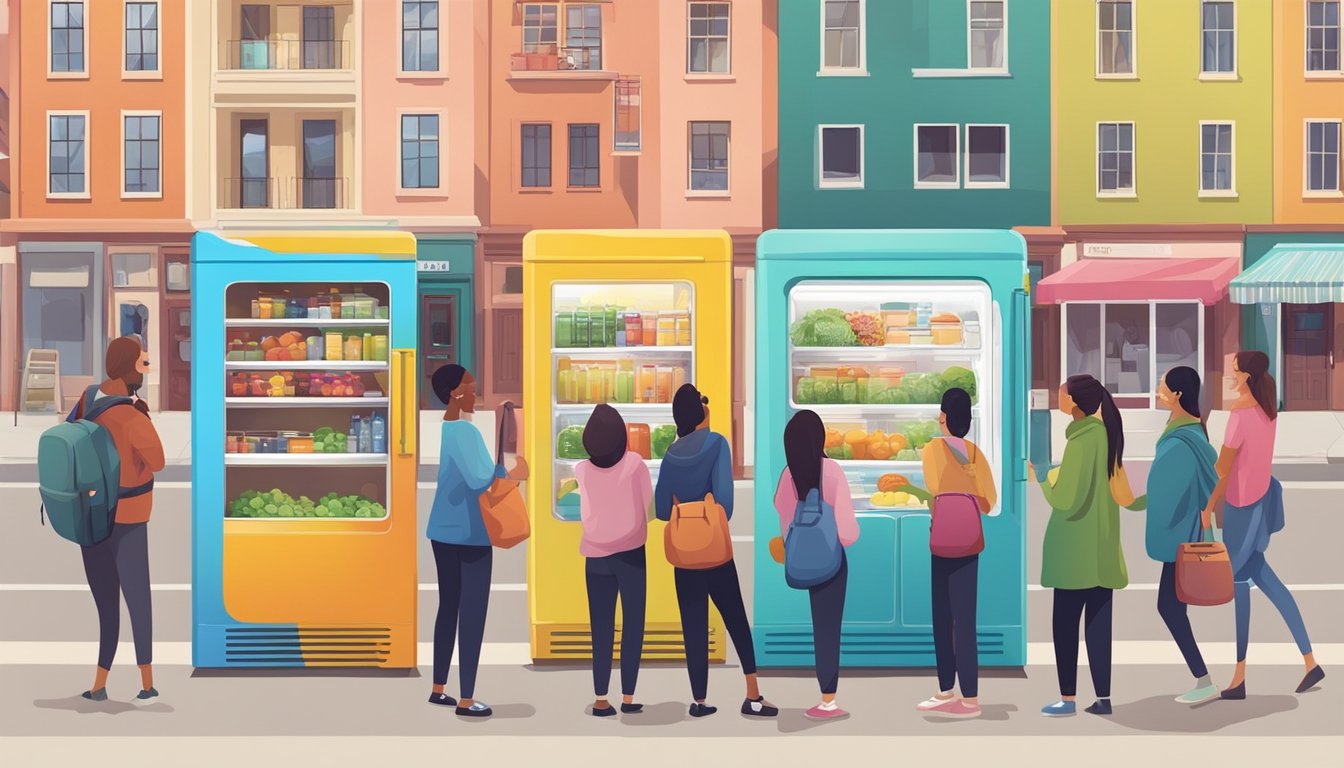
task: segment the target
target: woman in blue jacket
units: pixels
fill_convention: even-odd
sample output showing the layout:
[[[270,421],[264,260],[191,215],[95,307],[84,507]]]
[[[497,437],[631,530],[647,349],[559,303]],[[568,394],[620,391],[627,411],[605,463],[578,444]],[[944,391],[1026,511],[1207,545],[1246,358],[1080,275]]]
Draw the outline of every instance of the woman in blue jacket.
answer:
[[[706,705],[708,677],[708,603],[711,598],[723,618],[746,677],[747,695],[740,711],[744,716],[775,717],[779,710],[766,701],[759,691],[753,642],[734,560],[711,569],[697,570],[673,568],[680,612],[685,652],[694,701],[689,710],[691,717],[704,717],[715,713],[718,708]],[[672,405],[678,436],[664,456],[655,491],[655,510],[657,518],[664,521],[670,520],[673,501],[692,502],[703,500],[710,493],[731,521],[734,495],[730,446],[724,437],[709,430],[709,401],[692,384],[685,384],[675,393]]]
[[[503,472],[486,447],[482,435],[469,421],[476,408],[476,381],[461,365],[451,364],[436,370],[431,381],[434,392],[447,406],[442,424],[439,472],[427,530],[436,563],[440,602],[434,628],[433,672],[431,704],[454,707],[459,716],[482,718],[492,715],[491,707],[473,699],[488,606],[492,568],[492,549],[480,509],[479,497]],[[461,700],[455,700],[444,693],[454,649],[454,634],[460,642],[459,653]],[[521,455],[508,477],[521,482],[527,479],[528,467]]]
[[[1146,493],[1127,508],[1138,511],[1146,510],[1146,548],[1149,556],[1162,564],[1158,595],[1158,611],[1178,646],[1196,683],[1194,688],[1176,699],[1180,704],[1198,704],[1218,697],[1219,689],[1212,681],[1193,634],[1186,606],[1176,595],[1175,564],[1180,544],[1201,539],[1200,512],[1207,502],[1218,480],[1216,469],[1217,454],[1210,444],[1201,417],[1200,397],[1201,383],[1197,371],[1181,365],[1170,370],[1164,376],[1157,393],[1157,401],[1170,412],[1168,423],[1157,444],[1156,454],[1148,478]]]

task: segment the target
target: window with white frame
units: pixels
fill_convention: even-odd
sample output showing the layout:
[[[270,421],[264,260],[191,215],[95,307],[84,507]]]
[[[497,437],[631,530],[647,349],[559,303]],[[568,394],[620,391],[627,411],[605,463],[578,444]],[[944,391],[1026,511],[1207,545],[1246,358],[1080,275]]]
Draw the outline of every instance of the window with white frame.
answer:
[[[822,7],[823,19],[822,70],[861,70],[864,65],[864,52],[865,36],[862,0],[823,0]]]
[[[52,195],[86,195],[88,191],[86,141],[87,118],[86,114],[51,114],[49,118],[48,149],[48,192]]]
[[[123,118],[123,194],[133,196],[157,196],[162,194],[161,181],[161,117],[157,114],[126,114]]]
[[[724,192],[728,191],[729,175],[729,151],[730,123],[726,121],[694,121],[690,123],[689,150],[689,187],[690,191]]]
[[[1236,70],[1235,46],[1236,42],[1235,23],[1235,3],[1231,0],[1203,0],[1201,9],[1202,53],[1201,72],[1205,74],[1233,74]]]
[[[916,154],[915,187],[953,187],[959,185],[960,179],[958,160],[960,154],[958,125],[915,125]]]
[[[1200,127],[1200,191],[1204,193],[1230,193],[1234,191],[1234,127],[1232,123],[1202,123]]]
[[[1098,127],[1098,194],[1132,194],[1135,188],[1134,181],[1134,123],[1100,123]]]
[[[125,55],[124,68],[126,72],[155,72],[159,70],[159,35],[158,2],[127,2],[125,6],[124,55]]]
[[[1341,72],[1341,0],[1308,0],[1307,5],[1306,36],[1306,71],[1336,73]]]
[[[554,3],[531,3],[523,5],[523,53],[552,53],[557,52],[559,21],[559,5]]]
[[[1188,366],[1202,373],[1203,345],[1203,307],[1198,301],[1181,302],[1102,303],[1070,302],[1064,304],[1063,368],[1066,376],[1085,374],[1096,376],[1110,392],[1118,397],[1149,397],[1149,408],[1162,376],[1173,367]]]
[[[439,68],[439,2],[435,0],[405,0],[402,4],[402,72],[437,72]]]
[[[819,127],[819,186],[823,188],[861,188],[864,182],[863,169],[864,160],[863,137],[863,127],[856,125],[825,125]]]
[[[440,120],[438,114],[402,114],[401,119],[401,189],[437,189],[440,185]]]
[[[972,0],[969,4],[969,68],[975,69],[1002,70],[1006,65],[1006,0]]]
[[[1103,76],[1130,76],[1134,74],[1134,52],[1135,48],[1134,29],[1134,5],[1132,0],[1097,0],[1098,53],[1097,74]]]
[[[984,187],[1007,187],[1009,182],[1009,129],[1007,125],[967,125],[966,130],[966,188]]]
[[[688,8],[688,40],[687,73],[730,73],[730,24],[731,4],[727,2],[690,2]]]
[[[55,73],[86,73],[86,51],[85,2],[50,2],[50,72]]]
[[[1306,166],[1306,191],[1310,193],[1338,193],[1340,189],[1340,155],[1341,121],[1308,121],[1306,128]]]

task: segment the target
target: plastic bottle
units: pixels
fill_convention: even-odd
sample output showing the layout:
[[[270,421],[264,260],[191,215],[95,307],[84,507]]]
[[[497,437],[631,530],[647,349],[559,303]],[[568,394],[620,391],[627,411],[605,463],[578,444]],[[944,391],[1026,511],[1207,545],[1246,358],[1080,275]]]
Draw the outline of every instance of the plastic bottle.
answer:
[[[372,441],[371,439],[372,452],[376,454],[381,454],[386,452],[386,426],[385,421],[381,414],[374,414],[372,422]]]
[[[360,431],[358,441],[359,452],[364,453],[373,453],[372,440],[373,435],[372,428],[372,418],[366,417],[360,422]]]
[[[353,415],[351,418],[350,430],[347,434],[347,440],[346,453],[356,453],[361,452],[361,448],[359,444],[359,438],[362,428],[360,415]]]

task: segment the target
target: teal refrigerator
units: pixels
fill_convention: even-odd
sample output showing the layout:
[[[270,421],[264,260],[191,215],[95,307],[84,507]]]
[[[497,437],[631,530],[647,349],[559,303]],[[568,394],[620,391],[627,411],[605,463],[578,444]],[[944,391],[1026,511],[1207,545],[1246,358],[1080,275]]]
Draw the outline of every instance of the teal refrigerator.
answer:
[[[812,666],[813,650],[808,593],[787,587],[783,569],[770,554],[770,539],[783,535],[773,499],[786,462],[782,439],[785,423],[801,408],[818,412],[827,428],[827,454],[845,468],[861,534],[847,552],[849,576],[842,634],[841,664],[850,667],[927,667],[935,664],[932,630],[928,506],[900,491],[899,475],[924,488],[920,450],[937,434],[942,392],[954,385],[974,391],[971,439],[981,448],[993,469],[999,501],[984,522],[985,547],[979,565],[978,633],[980,662],[988,667],[1026,665],[1025,515],[1029,424],[1030,336],[1026,244],[1017,232],[965,230],[773,230],[758,238],[757,266],[755,556],[754,638],[761,667]]]

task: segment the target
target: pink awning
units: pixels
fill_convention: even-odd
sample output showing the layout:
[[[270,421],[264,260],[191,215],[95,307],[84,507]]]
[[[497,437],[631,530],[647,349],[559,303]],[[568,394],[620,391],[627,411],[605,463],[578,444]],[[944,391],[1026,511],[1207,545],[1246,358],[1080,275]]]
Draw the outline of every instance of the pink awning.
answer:
[[[1108,258],[1087,258],[1082,259],[1039,281],[1035,304],[1056,304],[1066,302],[1091,302],[1171,300],[1199,301],[1207,305],[1217,304],[1227,294],[1229,283],[1240,271],[1239,258],[1160,258],[1138,259]]]

